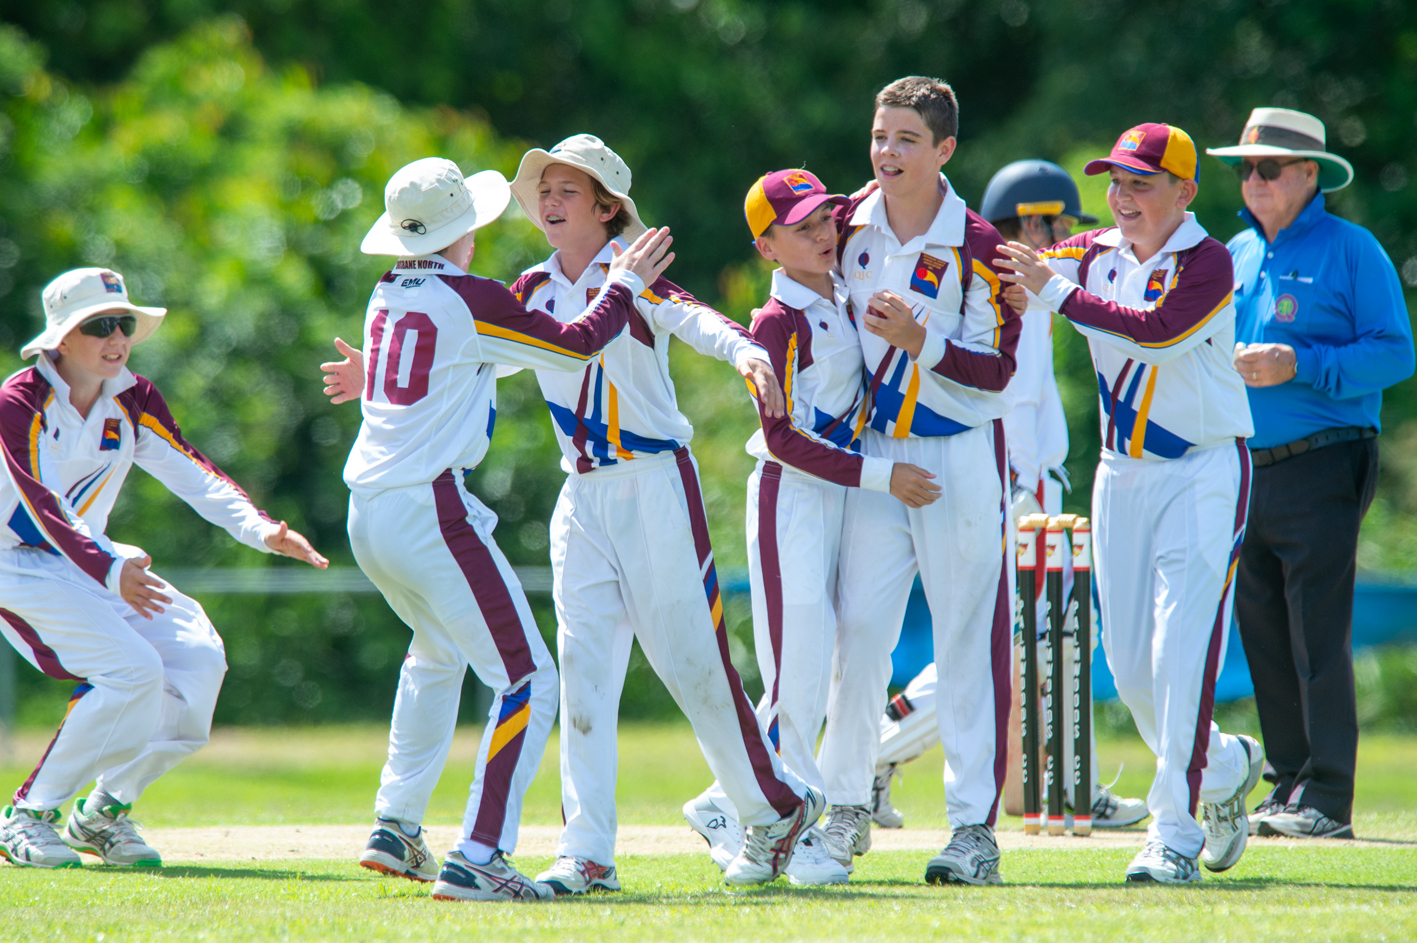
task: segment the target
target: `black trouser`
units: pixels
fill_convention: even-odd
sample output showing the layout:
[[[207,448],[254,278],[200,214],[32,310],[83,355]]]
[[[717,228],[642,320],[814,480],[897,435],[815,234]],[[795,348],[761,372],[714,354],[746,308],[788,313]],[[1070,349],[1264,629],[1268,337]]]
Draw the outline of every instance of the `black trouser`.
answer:
[[[1371,439],[1336,444],[1254,470],[1247,531],[1241,550],[1236,595],[1239,628],[1251,672],[1267,757],[1277,776],[1275,799],[1288,802],[1297,785],[1304,787],[1298,801],[1341,823],[1351,822],[1358,733],[1352,653],[1352,612],[1359,526],[1374,496],[1379,466],[1377,441]]]

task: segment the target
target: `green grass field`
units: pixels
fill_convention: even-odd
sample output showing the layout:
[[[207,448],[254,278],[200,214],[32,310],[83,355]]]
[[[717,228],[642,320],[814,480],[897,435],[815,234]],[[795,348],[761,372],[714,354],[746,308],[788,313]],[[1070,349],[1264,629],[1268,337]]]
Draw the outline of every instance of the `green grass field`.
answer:
[[[859,860],[851,885],[825,889],[770,888],[731,893],[703,854],[621,854],[618,861],[624,893],[538,906],[441,904],[427,899],[426,888],[365,873],[351,859],[240,859],[239,849],[218,863],[169,862],[163,870],[125,871],[97,866],[64,873],[0,867],[0,940],[211,940],[580,939],[793,940],[841,939],[1104,940],[1415,939],[1417,927],[1417,738],[1370,736],[1361,745],[1356,829],[1365,842],[1304,845],[1256,841],[1236,869],[1191,888],[1127,887],[1120,878],[1133,850],[1080,839],[1056,839],[1057,847],[1005,851],[1002,888],[931,888],[920,883],[928,851],[877,851]],[[366,825],[383,754],[383,730],[359,727],[309,730],[220,731],[209,748],[154,786],[133,814],[154,830],[240,825],[277,826],[276,835],[307,825]],[[679,805],[707,784],[707,771],[688,728],[677,725],[628,726],[621,734],[620,820],[627,826],[680,826]],[[895,795],[910,828],[944,828],[939,749],[910,766]],[[429,826],[457,826],[472,769],[477,730],[461,730],[428,817]],[[1120,793],[1143,794],[1152,762],[1142,743],[1116,738],[1099,745],[1106,779],[1121,763]],[[522,818],[527,825],[554,826],[560,822],[554,739]],[[5,790],[22,781],[47,737],[19,736],[2,770]],[[545,855],[522,854],[516,863],[532,874],[550,861]],[[1019,820],[1003,818],[1000,829],[1018,831]]]

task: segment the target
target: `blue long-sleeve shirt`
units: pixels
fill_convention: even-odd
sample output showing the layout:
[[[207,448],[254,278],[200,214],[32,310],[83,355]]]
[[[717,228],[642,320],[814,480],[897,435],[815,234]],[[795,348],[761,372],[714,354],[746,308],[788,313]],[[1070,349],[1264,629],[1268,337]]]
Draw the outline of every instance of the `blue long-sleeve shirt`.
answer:
[[[1227,244],[1235,265],[1236,342],[1289,344],[1296,350],[1297,374],[1289,383],[1247,390],[1256,433],[1248,443],[1253,448],[1269,448],[1301,439],[1324,429],[1351,426],[1380,427],[1381,391],[1414,374],[1413,330],[1397,272],[1375,237],[1364,228],[1327,213],[1322,193],[1312,200],[1293,223],[1268,242],[1258,221],[1245,209],[1239,214],[1250,226]]]

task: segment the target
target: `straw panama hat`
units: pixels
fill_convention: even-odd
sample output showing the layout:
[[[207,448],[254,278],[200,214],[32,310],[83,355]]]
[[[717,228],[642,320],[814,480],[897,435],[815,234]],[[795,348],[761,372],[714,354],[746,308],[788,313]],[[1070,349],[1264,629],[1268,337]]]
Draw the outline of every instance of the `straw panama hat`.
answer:
[[[1244,158],[1297,157],[1316,161],[1319,165],[1318,184],[1322,192],[1332,192],[1348,186],[1355,175],[1351,164],[1344,158],[1326,151],[1326,137],[1324,123],[1310,114],[1283,108],[1255,108],[1250,115],[1236,147],[1207,148],[1206,153],[1215,156],[1227,164],[1234,165]]]
[[[364,254],[413,257],[434,253],[449,246],[468,233],[497,220],[510,201],[507,180],[496,170],[484,170],[465,179],[457,165],[448,159],[429,157],[407,164],[393,175],[385,189],[386,212],[374,223],[359,247]]]
[[[537,148],[529,151],[523,157],[510,190],[528,219],[541,230],[538,208],[538,188],[544,169],[551,164],[564,164],[583,171],[598,181],[621,203],[631,219],[623,234],[627,240],[632,241],[648,230],[639,215],[633,200],[628,195],[631,185],[631,171],[622,158],[592,134],[576,134],[553,146],[549,151]]]
[[[42,299],[46,320],[46,328],[21,349],[22,358],[27,359],[47,350],[55,350],[71,330],[92,316],[113,311],[129,312],[137,317],[137,325],[131,341],[133,345],[139,344],[154,332],[167,312],[167,308],[138,306],[130,302],[122,276],[112,270],[101,268],[80,268],[63,273],[43,288]]]

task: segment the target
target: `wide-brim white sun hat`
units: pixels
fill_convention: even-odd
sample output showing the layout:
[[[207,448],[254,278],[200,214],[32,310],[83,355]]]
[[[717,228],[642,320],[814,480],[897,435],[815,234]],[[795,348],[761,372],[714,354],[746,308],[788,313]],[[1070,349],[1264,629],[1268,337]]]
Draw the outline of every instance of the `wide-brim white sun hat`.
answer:
[[[630,169],[623,159],[593,134],[576,134],[553,146],[549,151],[538,148],[528,151],[523,157],[510,190],[527,218],[539,229],[543,229],[538,208],[538,191],[543,171],[551,164],[564,164],[583,171],[602,184],[623,207],[630,219],[622,235],[632,242],[648,228],[641,220],[634,202],[629,193],[632,178]]]
[[[137,318],[137,324],[131,339],[133,345],[140,343],[154,332],[167,312],[166,308],[138,306],[130,301],[122,275],[106,268],[81,268],[66,272],[54,279],[43,289],[42,298],[46,321],[46,329],[22,348],[22,357],[27,359],[44,351],[55,350],[69,333],[89,318],[106,313],[131,313]]]
[[[1313,160],[1319,165],[1318,184],[1323,193],[1339,190],[1350,184],[1354,176],[1353,167],[1347,160],[1326,150],[1325,126],[1320,119],[1302,112],[1280,108],[1255,108],[1248,119],[1237,147],[1207,148],[1206,152],[1231,166],[1246,158],[1303,158]]]
[[[385,212],[373,225],[361,243],[361,253],[414,258],[440,251],[472,231],[496,220],[509,204],[510,192],[506,178],[497,170],[484,170],[465,179],[457,164],[442,158],[425,158],[406,165],[394,174],[385,189]]]

